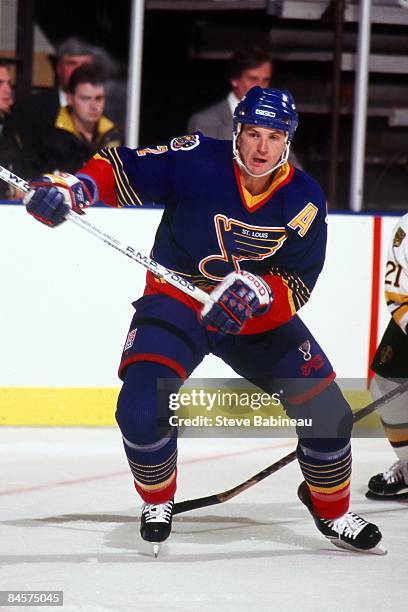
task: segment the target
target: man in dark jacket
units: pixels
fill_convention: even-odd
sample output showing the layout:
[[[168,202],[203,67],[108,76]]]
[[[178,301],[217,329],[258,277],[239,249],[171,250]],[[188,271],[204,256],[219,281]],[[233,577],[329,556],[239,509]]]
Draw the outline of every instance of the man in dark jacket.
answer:
[[[192,115],[188,122],[187,131],[191,133],[199,131],[208,137],[231,140],[232,120],[234,111],[238,103],[252,86],[259,86],[263,88],[269,87],[273,73],[273,63],[268,51],[256,46],[235,52],[228,60],[226,70],[231,90],[226,97],[214,104]],[[289,162],[302,170],[302,164],[291,148]]]
[[[67,104],[67,91],[69,79],[73,71],[82,64],[94,61],[93,48],[76,38],[72,37],[62,42],[57,48],[55,62],[56,86],[32,94],[16,102],[13,112],[13,123],[18,126],[24,149],[29,152],[36,152],[38,142],[45,130],[53,126],[60,108]],[[33,169],[34,173],[40,170],[34,165]]]
[[[0,156],[1,164],[10,170],[20,174],[25,174],[24,160],[24,156],[19,138],[15,129],[10,119],[10,114],[13,102],[11,77],[8,63],[4,60],[0,60]],[[4,182],[0,180],[0,199],[13,199],[18,196],[13,188],[9,186]]]
[[[76,172],[99,148],[121,145],[121,138],[119,132],[114,123],[102,115],[105,104],[105,85],[103,72],[94,64],[84,64],[73,72],[68,83],[67,96],[67,105],[60,108],[53,126],[44,131],[37,149],[37,153],[42,169],[53,169],[66,172]]]

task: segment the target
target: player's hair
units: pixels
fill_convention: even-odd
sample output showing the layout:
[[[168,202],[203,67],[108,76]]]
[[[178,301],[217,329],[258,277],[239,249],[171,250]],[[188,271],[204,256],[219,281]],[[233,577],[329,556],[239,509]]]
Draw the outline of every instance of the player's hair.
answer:
[[[266,62],[273,63],[269,53],[266,49],[256,46],[253,46],[236,51],[228,60],[226,67],[227,76],[229,80],[241,78],[240,77],[245,70],[256,68]]]
[[[71,95],[75,94],[76,89],[79,84],[86,83],[96,86],[100,85],[105,86],[106,82],[106,74],[102,67],[93,63],[85,63],[74,70],[69,79],[67,90]]]
[[[11,66],[13,62],[9,60],[2,58],[0,58],[0,67],[6,68],[6,69],[10,70]]]
[[[76,37],[69,37],[63,41],[57,46],[56,51],[56,58],[58,62],[65,56],[92,55],[94,55],[93,48],[89,45],[80,39]]]

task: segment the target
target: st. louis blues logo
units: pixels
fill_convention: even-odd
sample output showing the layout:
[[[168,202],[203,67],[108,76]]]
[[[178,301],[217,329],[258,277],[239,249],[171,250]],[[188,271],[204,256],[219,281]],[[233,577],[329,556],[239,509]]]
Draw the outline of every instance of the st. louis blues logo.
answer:
[[[217,238],[221,253],[208,256],[200,261],[199,270],[207,278],[218,281],[223,279],[232,270],[240,271],[239,262],[243,260],[262,260],[273,255],[280,249],[287,237],[285,227],[262,227],[249,225],[221,214],[216,214],[214,220]]]
[[[177,137],[172,139],[170,143],[170,146],[173,151],[184,150],[190,150],[196,147],[200,144],[200,140],[198,134],[192,134],[190,135],[186,135]]]

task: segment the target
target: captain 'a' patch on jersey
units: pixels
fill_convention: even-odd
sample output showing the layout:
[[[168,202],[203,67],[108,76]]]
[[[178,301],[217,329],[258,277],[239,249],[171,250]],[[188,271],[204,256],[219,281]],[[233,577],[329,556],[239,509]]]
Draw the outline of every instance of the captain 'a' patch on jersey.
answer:
[[[207,278],[218,281],[223,279],[232,269],[240,270],[239,262],[243,260],[261,260],[272,256],[283,244],[287,237],[285,227],[260,227],[244,223],[235,219],[228,218],[221,214],[215,214],[214,223],[218,241],[220,252],[203,258],[199,264],[199,270]]]
[[[310,227],[318,212],[318,208],[312,202],[308,202],[308,204],[292,219],[288,223],[288,227],[298,232],[299,236],[304,237],[310,228]]]

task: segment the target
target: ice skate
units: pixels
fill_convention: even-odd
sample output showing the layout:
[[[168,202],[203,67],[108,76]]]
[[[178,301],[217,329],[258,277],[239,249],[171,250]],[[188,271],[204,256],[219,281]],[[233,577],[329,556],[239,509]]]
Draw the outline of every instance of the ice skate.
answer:
[[[397,461],[387,470],[372,477],[369,481],[366,496],[369,499],[408,499],[408,462]]]
[[[298,492],[298,497],[311,513],[318,530],[336,546],[343,549],[366,553],[386,555],[386,550],[383,546],[379,545],[382,535],[378,527],[352,512],[348,512],[339,518],[331,520],[318,517],[314,512],[311,500],[309,488],[304,480],[299,487]]]
[[[160,550],[160,544],[168,538],[171,532],[173,507],[174,503],[172,499],[161,504],[151,504],[145,503],[142,508],[141,519],[140,532],[142,539],[152,544],[153,554],[156,559]]]

